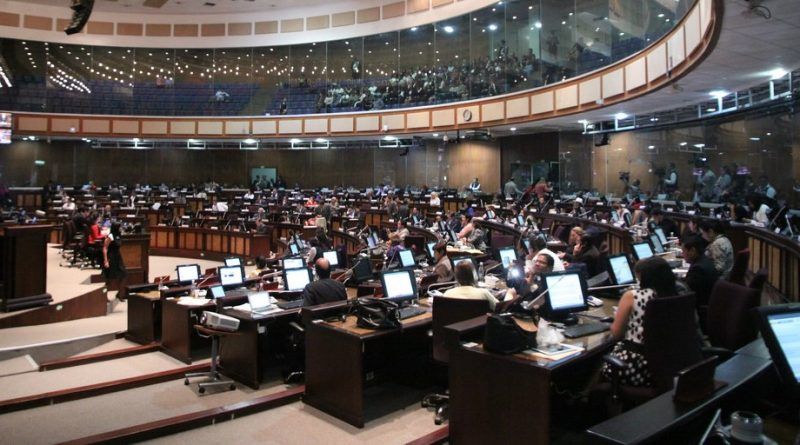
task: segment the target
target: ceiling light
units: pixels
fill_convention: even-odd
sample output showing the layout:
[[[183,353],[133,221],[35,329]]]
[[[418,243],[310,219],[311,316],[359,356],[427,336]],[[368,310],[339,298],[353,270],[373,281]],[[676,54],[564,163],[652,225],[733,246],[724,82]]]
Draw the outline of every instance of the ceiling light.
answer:
[[[258,142],[254,139],[252,138],[248,138],[243,140],[243,143],[248,144],[254,144]]]
[[[297,138],[293,138],[288,141],[293,144],[294,144],[302,142],[302,140]]]
[[[692,145],[696,148],[704,148],[705,146],[705,144],[703,143],[700,143]]]
[[[511,126],[510,131],[514,132],[518,129],[516,127],[512,127]]]
[[[759,141],[761,140],[760,137],[750,137],[749,139],[752,141]]]
[[[720,90],[714,90],[709,92],[710,93],[708,94],[717,99],[720,99],[732,93],[728,92],[730,91]]]
[[[537,29],[541,29],[543,25],[542,24],[540,21],[538,21],[534,23],[534,25]]]
[[[439,133],[432,133],[432,137],[438,137],[439,135]]]
[[[327,139],[321,138],[317,138],[316,137],[315,142],[320,143],[327,143],[328,141]]]
[[[777,68],[769,72],[769,74],[772,80],[776,80],[781,78],[787,75],[788,71],[784,69],[780,68]]]
[[[655,146],[653,145],[649,145],[648,148],[649,149],[651,150],[655,148]]]
[[[708,108],[707,107],[706,112],[716,112],[716,108],[712,108],[714,107],[710,108]]]
[[[448,33],[452,33],[454,32],[454,28],[453,27],[448,25],[449,26],[444,26],[443,30]]]
[[[773,134],[771,132],[767,132],[766,135],[766,136],[770,136]]]
[[[392,141],[397,140],[397,137],[390,135],[388,135],[383,137],[383,140]]]
[[[682,142],[678,145],[683,146],[685,146],[689,144],[686,142]]]
[[[498,28],[496,24],[490,24],[488,28],[492,31],[498,30],[496,29]]]
[[[133,138],[132,141],[136,143],[140,142],[140,139],[138,138]],[[191,140],[190,141],[191,143]]]
[[[626,119],[628,116],[629,115],[623,112],[619,112],[614,115],[615,119],[620,120]]]

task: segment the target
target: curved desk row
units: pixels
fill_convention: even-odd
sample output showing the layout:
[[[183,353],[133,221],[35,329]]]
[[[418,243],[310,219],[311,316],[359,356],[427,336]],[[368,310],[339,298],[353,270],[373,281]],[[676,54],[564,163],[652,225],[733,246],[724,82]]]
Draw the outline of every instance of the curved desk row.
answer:
[[[194,258],[203,258],[213,260],[222,260],[227,257],[234,256],[250,259],[269,252],[271,245],[269,236],[237,231],[181,227],[155,226],[149,228],[150,236],[150,253],[154,255],[175,256]]]

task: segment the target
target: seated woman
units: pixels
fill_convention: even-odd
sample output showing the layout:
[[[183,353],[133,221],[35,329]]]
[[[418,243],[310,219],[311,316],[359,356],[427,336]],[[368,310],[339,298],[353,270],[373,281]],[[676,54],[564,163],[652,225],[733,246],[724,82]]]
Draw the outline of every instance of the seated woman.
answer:
[[[713,263],[716,270],[724,280],[726,280],[732,269],[734,260],[734,253],[732,243],[724,234],[724,223],[720,221],[708,220],[703,219],[699,224],[700,232],[703,238],[709,243],[706,249],[705,254]]]
[[[612,355],[626,363],[626,368],[621,377],[621,384],[628,386],[648,387],[653,385],[652,377],[647,367],[647,363],[642,352],[644,329],[643,321],[647,302],[654,298],[660,298],[673,296],[677,294],[675,277],[668,263],[662,257],[651,257],[636,263],[635,272],[640,283],[640,289],[627,291],[620,300],[618,309],[611,327],[611,333],[618,342],[615,346]],[[610,380],[612,376],[612,370],[605,364],[602,371],[604,377]]]
[[[493,311],[498,301],[487,289],[475,287],[474,268],[470,262],[460,262],[455,269],[455,278],[459,284],[457,287],[450,289],[444,293],[444,297],[484,300],[489,301],[490,309]]]

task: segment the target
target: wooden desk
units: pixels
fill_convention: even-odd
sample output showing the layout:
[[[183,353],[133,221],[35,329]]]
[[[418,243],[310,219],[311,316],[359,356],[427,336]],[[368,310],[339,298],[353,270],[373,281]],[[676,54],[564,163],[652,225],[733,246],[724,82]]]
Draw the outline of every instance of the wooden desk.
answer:
[[[669,438],[668,434],[677,430],[692,420],[718,407],[724,399],[772,367],[771,360],[760,357],[755,354],[737,353],[734,357],[717,366],[714,379],[727,382],[726,386],[716,391],[714,395],[704,400],[690,404],[676,403],[673,399],[673,390],[665,393],[640,406],[590,428],[587,431],[592,443],[629,444],[655,440],[659,438]]]
[[[481,345],[460,344],[450,352],[450,411],[449,436],[452,444],[548,444],[550,440],[550,385],[557,375],[566,375],[588,360],[597,358],[612,346],[608,332],[567,341],[582,346],[586,349],[579,354],[557,361],[536,358],[526,354],[502,355],[485,351]],[[451,338],[462,338],[468,334],[474,334],[481,317],[446,327],[447,344],[452,345]],[[606,311],[611,312],[611,304],[606,304]]]
[[[222,309],[222,313],[236,318],[240,320],[238,336],[227,338],[223,337],[221,345],[220,365],[225,375],[254,389],[258,389],[262,378],[263,371],[259,351],[260,330],[266,327],[266,333],[270,332],[270,326],[279,323],[287,324],[291,321],[299,321],[300,308],[295,308],[262,315],[231,309]]]
[[[419,345],[423,345],[424,354],[429,354],[430,340],[426,333],[431,326],[432,317],[430,312],[402,321],[402,329],[372,330],[356,327],[356,317],[350,315],[343,321],[324,321],[323,317],[330,317],[330,309],[324,306],[303,309],[306,333],[306,386],[304,402],[361,429],[365,423],[365,400],[364,391],[366,386],[382,379],[406,352]]]
[[[128,306],[127,311],[128,328],[125,334],[125,339],[142,344],[146,344],[160,340],[161,336],[162,314],[162,302],[160,292],[154,283],[152,290],[137,292],[128,294],[127,299]]]
[[[252,259],[259,255],[266,254],[270,251],[270,243],[269,236],[229,230],[220,230],[201,228],[160,226],[150,226],[150,252],[156,255],[175,256],[221,260],[231,255],[240,256],[246,259]]]
[[[162,301],[161,345],[163,352],[187,364],[191,364],[193,346],[197,346],[202,340],[194,332],[194,325],[198,323],[193,318],[204,310],[216,311],[216,304],[211,300],[201,306],[191,306],[179,304],[177,299]]]

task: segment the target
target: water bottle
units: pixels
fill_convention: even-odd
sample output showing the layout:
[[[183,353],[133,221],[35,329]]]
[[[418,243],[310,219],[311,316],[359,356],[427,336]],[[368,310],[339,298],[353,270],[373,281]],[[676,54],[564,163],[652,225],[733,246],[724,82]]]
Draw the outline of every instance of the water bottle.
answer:
[[[485,271],[484,262],[481,262],[479,266],[478,273],[479,281],[484,281],[485,275]]]

